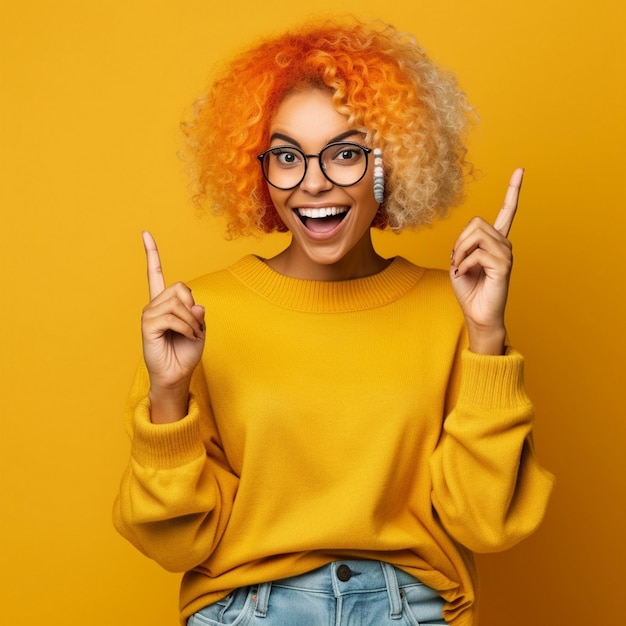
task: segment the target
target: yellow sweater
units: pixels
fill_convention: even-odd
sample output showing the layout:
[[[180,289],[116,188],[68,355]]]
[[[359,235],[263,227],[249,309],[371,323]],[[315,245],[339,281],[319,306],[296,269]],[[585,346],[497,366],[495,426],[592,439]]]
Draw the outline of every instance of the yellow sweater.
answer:
[[[128,425],[132,441],[131,456],[114,509],[115,527],[139,549],[169,570],[185,572],[181,589],[181,620],[235,588],[295,575],[343,558],[379,559],[394,564],[436,589],[447,601],[444,616],[452,626],[475,625],[475,573],[471,553],[507,549],[533,531],[543,518],[553,479],[537,462],[532,445],[533,408],[523,388],[523,358],[509,347],[506,356],[481,356],[467,351],[463,319],[445,271],[422,269],[398,257],[379,275],[343,282],[304,281],[281,276],[251,255],[228,269],[190,282],[196,301],[206,307],[207,339],[202,361],[194,374],[188,416],[174,425],[151,424],[146,370],[140,368],[129,400]]]

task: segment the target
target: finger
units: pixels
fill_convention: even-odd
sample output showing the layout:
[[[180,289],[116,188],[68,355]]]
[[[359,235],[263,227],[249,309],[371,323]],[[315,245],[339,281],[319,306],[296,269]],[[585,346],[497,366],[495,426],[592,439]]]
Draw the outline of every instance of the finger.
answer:
[[[469,273],[476,269],[480,269],[488,275],[492,277],[510,275],[512,264],[512,256],[504,254],[501,250],[490,251],[481,248],[477,248],[463,260],[454,271],[453,276],[459,277]]]
[[[481,249],[486,251],[495,256],[499,256],[504,257],[511,256],[511,242],[493,227],[479,218],[476,218],[461,236],[455,245],[454,254],[452,260],[452,265],[459,265],[476,250]]]
[[[474,217],[458,237],[453,249],[451,257],[451,265],[455,266],[459,264],[477,248],[482,248],[494,250],[501,246],[510,247],[510,242],[493,226],[480,217]]]
[[[146,321],[161,318],[170,320],[175,318],[192,328],[194,332],[199,333],[203,331],[203,321],[204,307],[193,304],[189,306],[182,301],[177,295],[164,300],[157,298],[153,299],[144,309],[142,318]],[[169,293],[172,288],[168,288],[163,294]]]
[[[149,301],[148,305],[155,305],[175,299],[180,300],[189,310],[195,303],[195,301],[191,289],[184,283],[179,281],[168,286],[156,296]]]
[[[201,331],[197,330],[184,320],[172,313],[169,313],[164,315],[155,317],[144,316],[142,329],[144,338],[161,337],[167,333],[172,333],[183,336],[191,340],[195,340],[201,338]]]
[[[524,171],[521,167],[513,171],[505,197],[504,203],[494,223],[494,228],[507,238],[511,227],[517,210],[519,196],[523,178]]]
[[[147,262],[147,273],[150,297],[151,301],[165,289],[165,282],[163,274],[159,255],[155,240],[148,231],[143,231],[142,236]]]

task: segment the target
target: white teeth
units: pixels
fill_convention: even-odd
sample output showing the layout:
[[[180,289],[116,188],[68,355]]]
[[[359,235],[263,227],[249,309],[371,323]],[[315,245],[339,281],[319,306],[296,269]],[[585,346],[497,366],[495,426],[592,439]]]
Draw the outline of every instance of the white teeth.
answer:
[[[346,207],[326,207],[322,208],[298,208],[297,211],[300,217],[304,217],[316,219],[319,218],[323,218],[335,215],[346,213],[349,209]]]

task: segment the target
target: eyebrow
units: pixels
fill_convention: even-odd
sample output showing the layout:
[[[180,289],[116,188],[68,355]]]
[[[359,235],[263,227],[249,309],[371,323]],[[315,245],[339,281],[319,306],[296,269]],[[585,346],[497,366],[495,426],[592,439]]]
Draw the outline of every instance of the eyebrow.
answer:
[[[328,144],[341,141],[347,138],[356,134],[361,135],[365,134],[363,132],[355,129],[354,129],[343,132],[325,143]],[[282,133],[277,133],[272,134],[270,138],[270,143],[276,139],[280,139],[289,143],[299,148],[303,146],[295,139],[289,136]]]

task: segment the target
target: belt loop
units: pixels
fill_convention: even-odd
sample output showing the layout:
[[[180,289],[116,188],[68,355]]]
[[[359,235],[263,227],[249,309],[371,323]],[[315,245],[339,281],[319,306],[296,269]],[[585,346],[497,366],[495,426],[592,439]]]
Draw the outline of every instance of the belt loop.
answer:
[[[390,605],[390,619],[394,620],[398,620],[402,618],[402,602],[398,582],[394,567],[390,563],[381,562],[383,572],[386,583]]]
[[[255,611],[254,612],[254,616],[264,618],[267,616],[269,600],[271,589],[271,582],[266,582],[259,585],[257,590]]]

